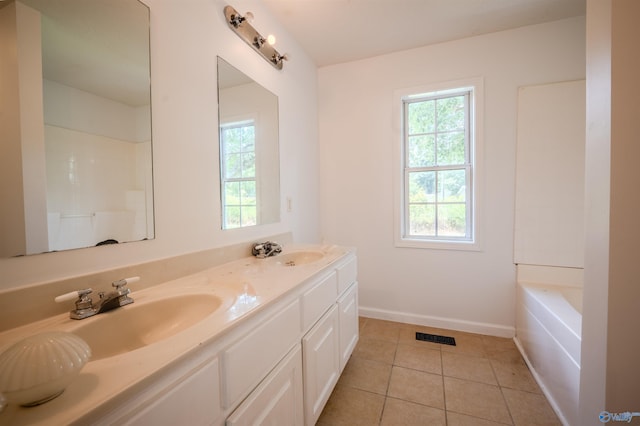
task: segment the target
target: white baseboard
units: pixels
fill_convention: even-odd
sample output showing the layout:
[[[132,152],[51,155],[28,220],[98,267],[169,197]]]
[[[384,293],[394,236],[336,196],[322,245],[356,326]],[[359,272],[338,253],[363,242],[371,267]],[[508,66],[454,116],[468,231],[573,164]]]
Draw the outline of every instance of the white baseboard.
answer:
[[[474,322],[463,320],[415,314],[360,306],[359,309],[359,315],[364,317],[385,320],[400,322],[424,326],[454,330],[493,336],[511,338],[515,337],[515,327],[486,323]]]

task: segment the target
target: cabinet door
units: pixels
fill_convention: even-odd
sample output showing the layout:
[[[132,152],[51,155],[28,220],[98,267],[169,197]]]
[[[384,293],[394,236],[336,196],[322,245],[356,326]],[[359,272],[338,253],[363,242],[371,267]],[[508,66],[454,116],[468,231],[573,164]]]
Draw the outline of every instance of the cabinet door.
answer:
[[[321,413],[338,379],[340,373],[339,338],[339,318],[337,306],[335,304],[305,336],[303,340],[305,425],[314,425]]]
[[[358,300],[358,286],[356,281],[338,301],[339,316],[340,346],[340,371],[342,372],[358,341],[359,335]]]
[[[167,387],[167,392],[122,423],[129,425],[193,425],[200,424],[217,425],[222,424],[219,384],[219,367],[218,358],[211,361],[182,380]]]
[[[230,426],[251,425],[294,426],[303,425],[302,368],[302,357],[299,343],[233,413],[227,420],[226,424]]]

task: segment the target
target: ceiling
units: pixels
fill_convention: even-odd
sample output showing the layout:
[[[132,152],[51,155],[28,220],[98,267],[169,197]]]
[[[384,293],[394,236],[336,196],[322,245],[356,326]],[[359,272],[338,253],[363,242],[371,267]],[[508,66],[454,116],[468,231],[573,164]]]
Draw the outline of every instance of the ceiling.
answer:
[[[371,57],[402,50],[483,34],[584,15],[586,11],[586,0],[262,0],[286,29],[302,46],[319,67]],[[286,52],[286,47],[279,46],[279,50]]]

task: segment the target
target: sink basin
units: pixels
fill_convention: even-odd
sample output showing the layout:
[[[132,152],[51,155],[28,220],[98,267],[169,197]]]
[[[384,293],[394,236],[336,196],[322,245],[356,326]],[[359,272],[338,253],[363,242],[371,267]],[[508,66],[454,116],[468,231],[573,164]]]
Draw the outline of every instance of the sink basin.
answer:
[[[282,254],[270,258],[274,263],[283,266],[295,266],[312,263],[321,260],[325,255],[323,252],[310,250],[311,251],[299,251]]]
[[[206,294],[188,294],[161,299],[139,304],[134,303],[81,321],[85,322],[72,332],[85,340],[91,348],[92,352],[91,362],[100,359],[131,351],[172,336],[192,326],[215,312],[222,304],[222,300],[214,295]]]

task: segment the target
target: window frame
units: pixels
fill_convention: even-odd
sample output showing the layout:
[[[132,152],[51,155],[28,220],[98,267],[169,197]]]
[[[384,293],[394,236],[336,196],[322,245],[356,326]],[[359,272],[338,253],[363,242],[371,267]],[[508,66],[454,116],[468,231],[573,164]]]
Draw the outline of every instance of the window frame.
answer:
[[[483,78],[473,78],[432,84],[423,86],[394,90],[394,130],[396,134],[394,149],[394,241],[396,247],[404,247],[438,249],[467,250],[478,251],[482,249],[480,220],[481,212],[482,139]],[[430,99],[444,98],[461,94],[465,91],[469,92],[467,136],[469,149],[465,149],[465,163],[463,168],[460,164],[423,168],[436,171],[451,169],[466,169],[466,209],[467,213],[466,230],[469,234],[469,238],[463,237],[439,236],[434,237],[410,235],[408,230],[409,218],[409,173],[421,168],[408,168],[407,141],[408,143],[406,109],[409,102]]]

